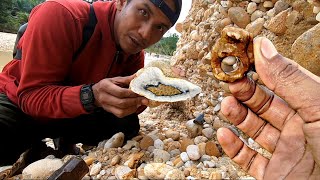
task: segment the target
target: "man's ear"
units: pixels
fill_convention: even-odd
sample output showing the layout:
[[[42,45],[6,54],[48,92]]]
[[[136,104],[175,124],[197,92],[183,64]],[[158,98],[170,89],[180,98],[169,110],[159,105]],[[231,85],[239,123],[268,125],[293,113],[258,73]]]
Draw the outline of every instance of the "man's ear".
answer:
[[[128,0],[116,0],[116,6],[117,10],[121,11],[124,6],[126,5],[127,1]]]

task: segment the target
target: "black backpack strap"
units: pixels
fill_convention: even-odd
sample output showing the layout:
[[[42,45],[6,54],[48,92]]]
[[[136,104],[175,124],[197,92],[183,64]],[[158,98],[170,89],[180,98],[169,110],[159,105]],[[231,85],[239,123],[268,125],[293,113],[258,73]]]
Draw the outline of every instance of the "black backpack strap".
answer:
[[[84,27],[83,32],[83,36],[82,43],[79,48],[75,53],[73,57],[73,60],[75,60],[82,50],[83,50],[90,39],[94,31],[95,27],[97,23],[97,20],[94,9],[92,4],[90,4],[89,20],[88,24]]]
[[[17,35],[14,47],[13,54],[13,58],[20,60],[22,57],[22,50],[17,48],[18,43],[20,39],[26,30],[28,23],[26,23],[21,26],[20,27],[17,33]]]
[[[75,53],[73,56],[73,61],[76,59],[79,54],[84,48],[88,42],[92,35],[94,31],[97,21],[93,6],[94,5],[90,4],[89,21],[85,26],[83,30],[83,38],[82,43],[79,48]],[[17,46],[18,42],[24,33],[27,27],[27,23],[22,26],[19,29],[16,40],[13,53],[14,59],[19,60],[23,59],[22,58],[22,49],[17,49]]]

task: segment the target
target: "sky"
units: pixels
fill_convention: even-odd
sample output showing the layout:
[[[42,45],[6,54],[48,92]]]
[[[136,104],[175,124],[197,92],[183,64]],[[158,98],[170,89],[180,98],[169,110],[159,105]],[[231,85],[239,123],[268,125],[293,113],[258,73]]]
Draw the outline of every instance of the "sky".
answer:
[[[192,1],[193,0],[182,0],[183,2],[181,12],[178,20],[176,21],[179,22],[183,22],[188,14],[189,11],[191,7]],[[175,33],[179,35],[181,34],[175,30],[175,26],[173,26],[173,27],[168,30],[168,32],[163,36],[169,36],[171,34]]]

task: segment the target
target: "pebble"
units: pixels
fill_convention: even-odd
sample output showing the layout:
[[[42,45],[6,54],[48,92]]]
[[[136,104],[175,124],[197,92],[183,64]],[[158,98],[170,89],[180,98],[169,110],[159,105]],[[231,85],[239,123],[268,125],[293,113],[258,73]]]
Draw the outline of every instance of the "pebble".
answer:
[[[171,138],[176,141],[179,140],[180,136],[180,133],[178,131],[174,131],[170,129],[169,130],[165,132],[165,136],[168,138]]]
[[[274,5],[272,1],[264,1],[263,3],[263,7],[268,8],[273,8]]]
[[[188,157],[192,160],[196,160],[200,159],[201,155],[200,157],[199,147],[196,145],[189,145],[187,148],[186,153],[187,151]]]
[[[170,160],[170,154],[166,151],[159,149],[155,149],[153,152],[154,162],[160,163],[164,163]]]
[[[189,136],[192,138],[196,137],[196,136],[201,134],[202,132],[202,126],[194,123],[193,120],[190,120],[186,122],[186,127],[189,133]]]
[[[115,134],[105,143],[103,152],[106,152],[108,148],[117,148],[122,146],[124,141],[124,134],[121,132]]]
[[[228,15],[232,22],[236,24],[238,26],[242,28],[245,28],[250,22],[250,17],[249,15],[243,8],[239,7],[231,7],[228,11]]]
[[[257,9],[257,4],[254,2],[250,2],[247,7],[247,11],[250,15],[251,14]]]
[[[320,11],[316,16],[316,20],[320,22]]]
[[[163,163],[148,163],[144,168],[144,172],[145,176],[149,179],[164,179],[166,175],[169,171],[174,169],[174,168],[170,166]]]
[[[158,139],[157,138],[154,142],[154,147],[157,149],[163,150],[164,148],[164,144],[162,140]]]
[[[186,162],[190,160],[189,156],[188,156],[187,152],[182,152],[180,155],[181,160],[184,162]]]
[[[117,166],[115,169],[115,177],[118,179],[133,179],[135,176],[135,170],[131,169],[127,166]],[[109,177],[110,179],[113,177]]]
[[[218,157],[222,156],[221,155],[221,154],[216,144],[214,143],[216,142],[210,141],[206,143],[205,151],[207,155]]]
[[[276,15],[281,12],[289,8],[289,4],[288,4],[283,0],[278,0],[275,4],[273,10],[274,8],[275,14]]]
[[[194,142],[196,145],[201,143],[209,141],[207,140],[209,139],[203,136],[198,136],[194,138]]]
[[[166,174],[164,179],[167,180],[174,180],[185,179],[184,173],[180,170],[178,169],[175,169],[171,170]]]
[[[93,176],[98,175],[102,167],[102,164],[99,162],[95,164],[94,163],[90,170],[90,174],[89,172],[90,176]]]
[[[148,149],[148,147],[152,146],[154,144],[154,140],[149,136],[147,135],[145,136],[144,136],[140,142],[140,148],[144,150]]]
[[[34,162],[30,164],[25,168],[23,169],[22,174],[22,178],[25,179],[47,179],[51,174],[57,170],[62,166],[63,166],[63,161],[60,159],[41,159],[39,160]]]
[[[209,139],[213,138],[213,134],[214,130],[211,128],[206,128],[202,130],[202,134],[207,138]]]

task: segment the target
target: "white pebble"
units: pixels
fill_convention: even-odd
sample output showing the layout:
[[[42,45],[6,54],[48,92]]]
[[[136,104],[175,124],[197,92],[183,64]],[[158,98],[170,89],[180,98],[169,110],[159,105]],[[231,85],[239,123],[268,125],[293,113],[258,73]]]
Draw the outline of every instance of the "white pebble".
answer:
[[[247,11],[250,15],[251,14],[257,9],[257,4],[254,2],[250,2],[247,7]]]
[[[213,138],[213,134],[214,130],[211,128],[206,128],[202,130],[202,134],[207,138],[209,139]]]
[[[313,9],[313,13],[318,14],[320,11],[320,7],[318,7],[314,6]]]
[[[266,1],[263,3],[263,7],[268,8],[272,8],[274,5],[272,1]]]
[[[189,145],[186,150],[187,153],[189,158],[192,160],[196,160],[200,159],[201,155],[200,157],[200,151],[198,146],[196,145]]]
[[[91,167],[90,172],[90,176],[94,176],[98,174],[100,171],[102,166],[103,165],[99,162],[95,164]]]
[[[162,140],[158,139],[157,138],[154,142],[154,146],[156,149],[160,149],[163,150],[164,148],[164,144]]]
[[[203,164],[204,162],[204,167],[209,168],[214,168],[216,165],[216,163],[211,161],[204,161]]]
[[[170,158],[170,154],[166,151],[160,149],[156,149],[153,151],[154,157],[154,162],[160,163],[164,163],[168,161]]]
[[[207,156],[206,154],[202,156],[200,160],[202,162],[207,161],[211,161],[212,159],[212,157],[208,155]]]
[[[186,167],[184,168],[189,168],[194,166],[194,162],[190,160],[186,162],[185,162],[184,166]]]
[[[190,160],[188,155],[187,152],[182,152],[180,155],[181,160],[184,162],[186,162]]]
[[[202,143],[204,143],[208,141],[208,138],[207,138],[203,136],[198,136],[194,138],[194,142],[196,145]]]
[[[320,12],[319,12],[316,17],[316,20],[320,22]]]
[[[221,107],[220,103],[216,105],[213,110],[215,111],[213,112],[219,112],[221,108]]]

